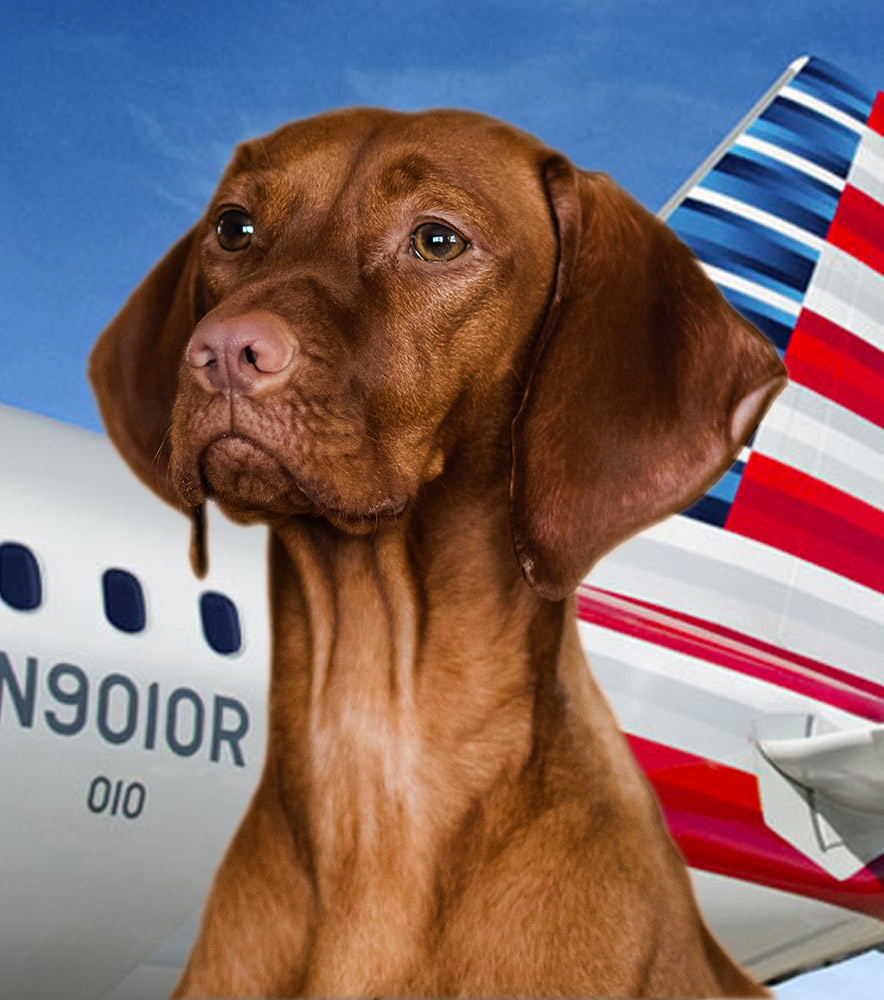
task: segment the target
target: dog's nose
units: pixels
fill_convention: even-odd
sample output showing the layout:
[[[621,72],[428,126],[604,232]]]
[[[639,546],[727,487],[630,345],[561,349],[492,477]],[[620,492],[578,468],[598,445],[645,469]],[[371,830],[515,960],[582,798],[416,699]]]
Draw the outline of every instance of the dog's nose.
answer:
[[[285,380],[296,351],[294,338],[288,326],[281,317],[267,310],[255,310],[219,319],[209,315],[197,325],[188,344],[185,359],[196,381],[207,391],[250,395],[273,387]]]

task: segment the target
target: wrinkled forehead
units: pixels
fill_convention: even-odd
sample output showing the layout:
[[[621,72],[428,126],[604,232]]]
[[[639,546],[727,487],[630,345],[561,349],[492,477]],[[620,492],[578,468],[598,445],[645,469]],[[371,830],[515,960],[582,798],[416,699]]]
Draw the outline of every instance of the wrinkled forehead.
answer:
[[[443,110],[410,114],[372,109],[350,109],[288,124],[270,135],[241,144],[224,175],[215,197],[216,205],[226,201],[247,204],[258,196],[263,204],[284,211],[294,204],[327,212],[331,207],[363,213],[377,202],[405,201],[418,196],[426,206],[438,200],[440,209],[465,212],[488,223],[533,211],[541,213],[546,209],[539,168],[550,151],[532,137],[504,123],[473,112]]]

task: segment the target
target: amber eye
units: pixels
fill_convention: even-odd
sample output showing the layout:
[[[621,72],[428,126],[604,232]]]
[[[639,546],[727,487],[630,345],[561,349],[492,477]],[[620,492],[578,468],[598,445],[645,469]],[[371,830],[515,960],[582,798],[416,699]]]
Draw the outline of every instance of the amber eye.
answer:
[[[218,242],[223,249],[230,251],[239,251],[249,247],[254,231],[254,226],[250,217],[247,213],[239,209],[230,209],[223,212],[218,221],[216,229]]]
[[[451,260],[460,255],[468,246],[467,241],[456,231],[439,223],[425,223],[418,227],[411,236],[411,249],[421,259],[432,262],[442,262]]]

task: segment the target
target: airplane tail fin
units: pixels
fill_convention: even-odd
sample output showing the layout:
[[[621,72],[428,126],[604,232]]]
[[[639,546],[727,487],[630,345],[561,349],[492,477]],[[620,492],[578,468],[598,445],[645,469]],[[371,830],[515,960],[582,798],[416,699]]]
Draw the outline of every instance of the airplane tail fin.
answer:
[[[884,841],[879,810],[884,739],[884,231],[884,96],[818,58],[797,59],[660,212],[691,249],[729,302],[772,340],[791,378],[730,470],[695,505],[631,538],[601,561],[577,594],[581,636],[596,673],[657,792],[671,830],[712,906],[724,876],[729,897],[739,883],[777,890],[764,904],[790,906],[788,894],[799,894],[879,918],[884,912]],[[841,914],[813,942],[784,928],[745,959],[762,978],[795,971],[808,961],[844,953],[837,926],[852,926],[858,942],[878,943],[880,934]]]
[[[777,401],[751,444],[722,480],[685,514],[780,549],[878,592],[884,592],[884,97],[822,59],[806,57],[796,60],[660,213],[694,252],[730,303],[771,338],[784,359],[792,385]]]

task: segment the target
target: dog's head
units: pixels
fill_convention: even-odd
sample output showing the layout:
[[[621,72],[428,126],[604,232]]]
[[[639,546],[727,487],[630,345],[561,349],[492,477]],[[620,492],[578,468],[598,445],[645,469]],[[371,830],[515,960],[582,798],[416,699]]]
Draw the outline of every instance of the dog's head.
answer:
[[[598,557],[637,529],[692,502],[723,472],[785,380],[772,346],[729,307],[682,243],[603,175],[582,172],[526,134],[476,113],[440,111],[411,115],[365,109],[333,113],[290,125],[239,148],[203,218],[156,266],[101,337],[91,357],[90,375],[108,431],[135,472],[162,497],[184,509],[196,510],[208,493],[239,519],[316,516],[351,534],[369,531],[380,518],[401,516],[468,442],[501,442],[512,425],[511,515],[516,549],[529,582],[551,599],[569,592]]]

